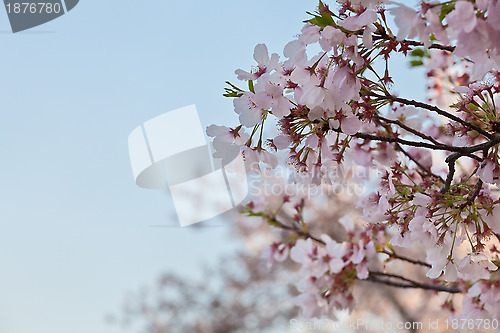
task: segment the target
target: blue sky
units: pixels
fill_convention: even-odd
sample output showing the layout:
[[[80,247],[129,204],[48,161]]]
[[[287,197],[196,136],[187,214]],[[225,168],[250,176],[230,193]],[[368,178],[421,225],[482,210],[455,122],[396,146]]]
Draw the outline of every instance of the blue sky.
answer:
[[[167,192],[141,189],[134,184],[128,158],[127,136],[138,125],[162,113],[190,104],[196,104],[203,125],[236,123],[231,102],[221,97],[225,80],[234,80],[235,68],[248,69],[253,63],[252,54],[255,44],[265,42],[272,52],[281,53],[283,46],[299,32],[307,10],[313,10],[317,1],[194,1],[190,2],[155,0],[145,1],[83,0],[71,12],[47,24],[22,33],[11,34],[5,10],[0,9],[0,37],[2,49],[0,76],[0,151],[2,158],[0,181],[0,262],[0,333],[103,333],[119,331],[104,324],[104,316],[120,305],[126,293],[154,280],[159,273],[169,270],[195,277],[202,262],[215,262],[220,255],[229,254],[235,247],[224,228],[155,228],[151,225],[178,223]],[[416,95],[408,82],[403,89]],[[406,76],[401,64],[401,80]]]

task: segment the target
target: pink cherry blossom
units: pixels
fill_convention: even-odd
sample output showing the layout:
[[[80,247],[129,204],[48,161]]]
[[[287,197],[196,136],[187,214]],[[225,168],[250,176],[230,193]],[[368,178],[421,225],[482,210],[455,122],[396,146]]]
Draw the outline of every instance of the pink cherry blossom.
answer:
[[[474,6],[471,2],[467,1],[457,1],[455,4],[455,9],[451,13],[447,15],[447,20],[450,28],[456,31],[464,31],[468,33],[472,31],[475,27],[477,22]]]
[[[273,70],[277,69],[279,58],[278,54],[274,53],[269,57],[267,48],[265,44],[257,44],[254,50],[254,58],[258,65],[255,71],[251,73],[245,71],[240,69],[236,70],[235,73],[240,80],[255,80],[267,73],[269,73]]]

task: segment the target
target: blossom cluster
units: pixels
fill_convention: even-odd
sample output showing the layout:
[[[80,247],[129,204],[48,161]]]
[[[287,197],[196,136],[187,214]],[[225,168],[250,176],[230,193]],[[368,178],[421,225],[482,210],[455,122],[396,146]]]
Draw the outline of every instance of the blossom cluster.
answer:
[[[385,235],[383,230],[364,230],[354,237],[350,241],[340,242],[333,240],[327,235],[322,235],[321,239],[325,245],[320,247],[314,245],[311,238],[298,240],[290,253],[291,259],[302,265],[300,272],[301,279],[296,285],[300,295],[293,299],[293,302],[302,308],[305,317],[319,317],[332,314],[332,309],[352,309],[354,305],[354,299],[352,293],[352,287],[357,279],[364,280],[369,277],[368,265],[369,259],[376,254],[373,237],[375,233],[375,240],[384,243]],[[346,215],[345,219],[350,219]],[[356,243],[355,239],[359,239]]]
[[[376,273],[369,271],[369,263],[378,261],[376,252],[391,253],[390,248],[425,247],[425,260],[406,260],[411,264],[421,264],[430,280],[441,284],[437,291],[464,294],[464,314],[480,317],[500,317],[499,267],[500,215],[498,188],[500,184],[500,119],[498,112],[500,85],[500,0],[421,1],[415,9],[396,2],[365,0],[339,1],[331,7],[320,1],[318,9],[306,23],[298,36],[284,47],[282,59],[263,44],[258,44],[254,51],[255,66],[249,71],[238,69],[234,74],[249,87],[244,89],[229,83],[225,96],[234,98],[234,109],[241,123],[235,128],[211,125],[207,130],[208,135],[214,137],[215,156],[228,161],[241,151],[250,169],[276,168],[283,153],[288,165],[300,174],[306,174],[311,187],[338,182],[329,171],[348,163],[380,171],[375,190],[359,200],[360,217],[366,223],[360,230],[348,230],[350,238],[341,243],[327,235],[315,237],[309,233],[305,219],[297,208],[297,221],[288,224],[249,205],[245,212],[254,216],[262,216],[275,226],[295,233],[300,238],[276,242],[266,252],[267,259],[281,261],[288,257],[301,264],[298,303],[306,316],[326,315],[331,308],[352,308],[354,301],[350,290],[356,281],[366,279],[395,286],[399,283],[379,279]],[[389,71],[391,56],[401,54],[428,68],[429,102],[421,102],[395,95],[392,91],[394,83]],[[276,124],[280,133],[268,139],[266,129]],[[408,283],[405,277],[395,277]]]

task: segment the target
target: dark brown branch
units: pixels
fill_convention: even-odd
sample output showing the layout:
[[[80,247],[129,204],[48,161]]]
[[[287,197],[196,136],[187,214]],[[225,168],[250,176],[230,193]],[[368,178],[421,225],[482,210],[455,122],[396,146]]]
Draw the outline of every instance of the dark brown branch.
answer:
[[[387,40],[399,42],[399,43],[414,46],[423,46],[425,45],[421,42],[416,41],[412,40],[407,40],[397,41],[395,37],[392,37],[388,35],[384,30],[383,32],[379,32],[379,34],[373,36],[373,40]],[[437,49],[452,52],[455,50],[455,46],[443,45],[435,43],[433,43],[427,48],[430,49]]]
[[[422,177],[429,176],[429,175],[444,182],[444,180],[439,176],[433,173],[430,169],[426,167],[422,164],[415,158],[400,146],[402,145],[395,143],[395,147],[417,165],[425,174],[423,175],[421,174]],[[427,136],[407,126],[399,121],[393,121],[397,124],[401,126],[405,126],[409,129],[416,132],[415,134],[434,143],[441,144],[429,136],[427,139]],[[379,122],[380,125],[384,127],[388,131],[392,133],[392,127],[388,124],[383,124]],[[378,120],[382,120],[388,122],[394,122],[390,120],[379,116],[377,116]]]
[[[441,189],[440,193],[444,194],[450,189],[451,183],[453,179],[455,171],[455,163],[460,157],[465,156],[473,158],[479,161],[483,160],[477,156],[472,154],[473,152],[482,151],[484,156],[487,156],[487,151],[492,147],[500,142],[500,137],[495,135],[492,140],[474,146],[468,147],[462,147],[462,150],[447,157],[445,161],[448,165],[449,171],[444,187]]]
[[[269,223],[279,228],[293,232],[304,238],[310,238],[315,241],[321,244],[326,245],[326,243],[322,240],[313,236],[309,233],[303,230],[293,226],[286,225],[281,222],[274,217],[267,217]]]
[[[433,285],[421,283],[414,281],[398,276],[389,274],[374,272],[370,272],[368,279],[370,281],[384,284],[395,287],[404,288],[422,289],[427,290],[431,290],[441,292],[446,292],[454,294],[461,293],[460,289],[453,287],[448,287],[440,285]],[[397,278],[404,281],[410,281],[405,283],[394,281],[390,278]],[[389,276],[385,279],[378,276]]]
[[[463,147],[457,147],[445,145],[444,144],[438,145],[431,144],[423,142],[411,141],[403,139],[396,137],[389,137],[385,136],[375,135],[364,133],[358,133],[350,136],[367,140],[371,140],[384,142],[397,143],[407,146],[410,146],[422,148],[426,148],[434,150],[441,150],[445,151],[458,152],[462,151]],[[341,129],[333,129],[334,131],[342,133]]]
[[[396,253],[387,251],[388,250],[384,250],[380,253],[383,253],[388,255],[392,258],[408,262],[413,264],[418,265],[424,266],[429,268],[433,267],[431,265],[425,262],[417,260],[412,259],[404,256],[398,255]]]
[[[472,129],[486,137],[490,139],[494,139],[496,135],[489,133],[481,128],[458,117],[450,113],[435,106],[413,100],[410,100],[390,95],[385,95],[385,96],[377,94],[372,92],[371,95],[375,97],[384,98],[407,105],[409,105],[425,109],[431,111],[435,112],[443,116],[461,124],[465,127]]]
[[[426,173],[426,175],[429,175],[437,179],[438,179],[444,183],[444,179],[440,176],[434,173],[428,168],[426,167],[422,164],[415,158],[405,150],[398,144],[396,144],[396,148],[406,156],[418,166],[422,171]]]
[[[428,148],[434,150],[441,150],[453,152],[455,153],[447,157],[446,161],[449,167],[449,171],[444,187],[439,191],[443,194],[449,190],[455,173],[455,163],[458,158],[465,156],[481,161],[482,159],[472,153],[482,150],[484,155],[492,147],[500,143],[500,136],[494,135],[487,133],[491,137],[490,141],[484,142],[483,143],[468,147],[458,147],[441,144],[431,144],[423,142],[410,141],[396,137],[383,136],[364,133],[355,133],[352,137],[360,138],[366,140],[388,142],[408,146],[423,148]],[[343,133],[340,128],[333,128],[332,130],[339,133]]]
[[[386,30],[380,27],[373,36],[373,40],[382,40],[391,41],[403,44],[414,46],[424,46],[424,43],[417,41],[403,39],[405,40],[399,41],[395,37],[387,34]],[[432,43],[427,49],[437,49],[452,52],[454,51],[456,47],[448,45],[443,45],[436,43]],[[362,29],[354,31],[350,31],[340,26],[335,26],[347,34],[356,34],[359,36],[363,35],[364,30]]]
[[[380,276],[389,278],[393,278],[398,279],[412,284],[419,283],[412,280],[399,275],[389,273],[372,271],[369,273],[375,276]]]
[[[452,293],[460,293],[461,291],[457,288],[441,286],[442,285],[431,285],[417,282],[398,275],[378,272],[371,272],[370,270],[368,280],[396,287],[407,288],[412,288],[419,289],[440,291]],[[280,222],[274,217],[268,217],[268,221],[273,225],[282,229],[294,232],[305,238],[310,238],[315,241],[324,245],[327,244],[322,240],[312,236],[307,232],[292,226],[288,226]],[[428,267],[432,267],[425,263],[392,254],[393,257],[413,263],[417,263]],[[399,279],[407,283],[393,282],[390,278]],[[378,277],[381,276],[388,277],[389,279],[382,279]]]
[[[377,118],[387,123],[394,124],[413,134],[431,142],[436,145],[441,145],[443,144],[439,142],[430,136],[424,134],[406,125],[400,121],[398,120],[392,120],[381,116],[377,116]]]
[[[461,204],[459,208],[462,209],[473,203],[475,199],[479,194],[482,188],[483,183],[481,179],[479,179],[475,185],[474,190],[475,191],[471,192],[467,199],[465,203]]]
[[[470,204],[479,194],[483,184],[483,181],[480,179],[479,179],[475,186],[474,190],[468,198],[467,201]]]
[[[393,100],[401,101],[402,99],[407,104],[422,107],[436,112],[443,115],[450,116],[452,119],[462,123],[462,125],[467,126],[488,137],[491,140],[471,147],[454,147],[448,151],[455,151],[455,153],[447,157],[446,161],[449,171],[443,187],[440,192],[442,194],[448,193],[455,174],[455,162],[461,157],[465,156],[481,162],[487,154],[489,149],[500,142],[500,137],[489,133],[474,125],[464,121],[457,117],[449,113],[434,106],[419,102],[406,100],[391,96],[387,96]],[[443,145],[435,140],[431,137],[423,134],[414,129],[409,127],[397,120],[391,120],[377,115],[377,119],[390,123],[395,124],[412,133],[435,144],[435,149],[439,149]],[[422,170],[427,170],[421,165],[407,153],[399,147],[399,142],[395,146],[398,148],[416,163]],[[483,159],[473,153],[479,151],[483,151]],[[483,183],[480,183],[477,191],[478,193]],[[381,98],[381,95],[371,93]],[[477,194],[472,197],[472,202],[477,195]],[[467,200],[467,204],[471,204],[471,201]],[[428,169],[428,174],[431,172]]]
[[[451,184],[453,180],[455,172],[455,163],[458,158],[461,155],[456,155],[458,157],[450,159],[448,158],[456,154],[454,154],[449,156],[446,160],[448,167],[449,170],[444,186],[440,191],[441,194],[444,194],[448,192],[451,186]]]
[[[455,46],[443,45],[435,43],[433,43],[427,48],[432,49],[437,49],[452,52],[455,50]],[[409,45],[416,46],[423,46],[425,45],[421,42],[410,40],[404,40],[403,42]]]

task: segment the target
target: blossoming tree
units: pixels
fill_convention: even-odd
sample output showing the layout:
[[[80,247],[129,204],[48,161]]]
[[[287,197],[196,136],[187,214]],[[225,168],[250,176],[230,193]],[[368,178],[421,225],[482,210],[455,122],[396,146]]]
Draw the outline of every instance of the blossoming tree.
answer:
[[[277,243],[268,247],[275,240],[287,237],[289,231],[273,227],[257,216],[250,218],[233,212],[233,216],[227,216],[231,238],[241,241],[242,245],[229,256],[223,257],[217,265],[197,275],[180,276],[169,273],[160,275],[155,282],[127,296],[120,311],[110,316],[110,323],[120,327],[121,332],[171,333],[178,332],[210,332],[237,333],[288,332],[292,331],[324,333],[331,332],[334,327],[344,328],[341,332],[345,332],[352,322],[367,323],[375,318],[378,326],[365,327],[361,325],[356,327],[355,332],[385,333],[394,331],[379,323],[405,323],[407,332],[418,332],[420,326],[430,318],[443,321],[446,317],[438,313],[442,297],[436,297],[430,302],[427,296],[431,291],[412,289],[397,289],[383,285],[375,289],[368,283],[355,284],[353,294],[363,297],[349,317],[345,312],[335,313],[337,318],[331,317],[313,321],[299,316],[300,308],[293,305],[289,298],[299,295],[293,284],[298,280],[297,271],[301,264],[287,259],[290,248]],[[304,191],[300,188],[294,197],[303,196],[303,208],[314,221],[310,232],[322,231],[332,235],[339,241],[348,237],[343,224],[329,223],[349,211],[346,207],[352,206],[354,196],[339,196],[332,192],[318,195]],[[292,192],[295,186],[285,183],[283,177],[266,175],[252,184],[255,194],[260,193],[253,205],[277,210],[278,219],[292,219],[296,210],[288,205],[282,206],[282,191]],[[403,267],[399,261],[387,263],[392,272],[404,269],[407,275],[423,277],[423,272],[416,267]],[[265,247],[266,260],[262,260],[259,255]],[[278,248],[272,257],[268,255],[273,248]],[[439,332],[453,331],[451,327],[448,331],[442,326]],[[279,265],[271,265],[273,260],[280,261]]]
[[[260,44],[255,47],[254,58],[257,63],[250,71],[236,70],[237,78],[246,84],[229,84],[224,95],[234,99],[234,109],[241,123],[236,127],[210,126],[206,133],[214,138],[215,156],[228,161],[242,150],[248,168],[262,176],[261,169],[276,169],[282,155],[294,172],[293,181],[325,189],[346,179],[338,176],[343,174],[353,182],[365,183],[369,179],[374,185],[365,185],[366,194],[358,202],[358,211],[328,222],[345,228],[346,236],[342,239],[324,230],[317,230],[301,196],[282,193],[279,205],[270,206],[266,200],[251,201],[243,210],[243,214],[260,218],[289,233],[265,251],[267,260],[282,261],[289,257],[300,265],[300,281],[296,285],[299,295],[293,299],[306,317],[330,316],[335,309],[352,309],[357,305],[353,290],[357,285],[367,283],[433,291],[433,295],[447,295],[442,304],[452,315],[484,320],[479,328],[492,328],[492,322],[500,317],[500,276],[499,269],[500,213],[498,189],[500,182],[499,148],[500,140],[500,119],[497,108],[500,89],[500,0],[416,1],[414,9],[396,1],[374,0],[339,0],[330,4],[320,3],[297,37],[284,47],[283,58]],[[425,102],[394,94],[390,66],[395,54],[403,54],[413,66],[426,65],[428,70],[429,98]],[[388,261],[398,261],[425,273],[426,281],[407,274],[389,271]],[[376,170],[377,179],[373,183],[373,172],[352,175],[352,170]],[[266,137],[272,127],[280,129],[278,134]],[[314,209],[329,209],[317,204]]]

